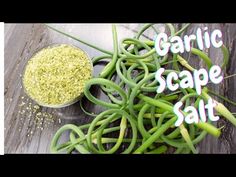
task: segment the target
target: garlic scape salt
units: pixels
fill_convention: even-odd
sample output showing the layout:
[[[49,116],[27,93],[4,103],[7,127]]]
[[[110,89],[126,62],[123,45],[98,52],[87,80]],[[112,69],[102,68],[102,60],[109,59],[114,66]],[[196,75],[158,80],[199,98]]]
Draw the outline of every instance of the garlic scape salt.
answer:
[[[55,45],[42,49],[31,58],[26,65],[23,77],[23,83],[26,93],[34,100],[39,104],[43,106],[52,107],[63,107],[72,104],[77,101],[83,94],[84,86],[86,81],[92,77],[92,64],[88,56],[85,52],[80,49],[70,45],[63,44],[59,45]]]

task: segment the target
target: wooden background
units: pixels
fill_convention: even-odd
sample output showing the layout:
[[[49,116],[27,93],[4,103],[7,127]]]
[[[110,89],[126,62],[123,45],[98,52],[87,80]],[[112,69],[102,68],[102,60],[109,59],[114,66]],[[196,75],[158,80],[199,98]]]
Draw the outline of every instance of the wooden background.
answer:
[[[50,44],[59,43],[66,43],[75,45],[85,50],[92,57],[97,56],[101,53],[95,50],[55,32],[49,29],[44,24],[5,24],[5,39],[4,82],[4,116],[5,128],[4,132],[5,140],[5,153],[49,153],[49,148],[52,137],[59,127],[68,123],[82,124],[92,120],[80,110],[78,103],[66,108],[60,109],[52,109],[41,107],[35,109],[32,107],[36,104],[26,96],[21,84],[21,75],[24,67],[28,59],[38,50]],[[50,24],[56,27],[93,43],[106,49],[112,50],[112,36],[110,24]],[[222,118],[217,123],[219,127],[225,125],[221,137],[217,139],[209,135],[198,145],[199,153],[236,153],[236,128]],[[236,73],[236,50],[235,46],[236,32],[236,24],[192,24],[184,34],[191,34],[195,33],[198,27],[207,26],[211,32],[214,29],[219,29],[223,32],[224,44],[230,49],[230,62],[225,73],[228,75]],[[232,100],[236,101],[236,95],[234,92],[236,88],[236,77],[234,77],[223,81],[222,84],[211,86],[216,92],[226,96]],[[142,24],[117,24],[118,38],[132,37]],[[207,51],[214,64],[220,64],[222,60],[221,50],[212,48]],[[205,65],[196,58],[190,57],[185,53],[185,57],[197,68]],[[85,103],[85,108],[99,113],[100,108]],[[153,37],[153,31],[147,31],[143,37]],[[232,112],[236,112],[236,108],[226,103],[224,103]],[[160,24],[155,26],[163,32],[164,26]],[[95,76],[101,68],[102,67],[95,67]],[[36,116],[39,112],[45,115],[39,118]],[[178,29],[183,24],[175,24]]]

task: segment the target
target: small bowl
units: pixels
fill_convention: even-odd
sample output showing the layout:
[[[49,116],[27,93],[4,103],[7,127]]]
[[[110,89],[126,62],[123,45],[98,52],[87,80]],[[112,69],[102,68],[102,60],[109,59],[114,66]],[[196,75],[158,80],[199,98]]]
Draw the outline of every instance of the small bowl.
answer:
[[[47,104],[40,102],[37,100],[36,100],[29,95],[31,94],[28,94],[26,89],[25,88],[23,80],[26,68],[29,60],[34,57],[37,53],[44,49],[53,47],[57,46],[64,45],[70,46],[80,50],[86,55],[91,65],[91,76],[93,76],[93,65],[91,59],[88,54],[88,53],[83,50],[80,48],[70,44],[53,44],[49,45],[45,47],[41,48],[34,53],[28,60],[25,66],[24,67],[22,78],[22,85],[25,93],[33,100],[38,104],[45,107],[54,108],[63,108],[71,105],[79,101],[84,95],[84,94],[82,91],[80,95],[75,98],[74,99],[62,104],[55,105]]]

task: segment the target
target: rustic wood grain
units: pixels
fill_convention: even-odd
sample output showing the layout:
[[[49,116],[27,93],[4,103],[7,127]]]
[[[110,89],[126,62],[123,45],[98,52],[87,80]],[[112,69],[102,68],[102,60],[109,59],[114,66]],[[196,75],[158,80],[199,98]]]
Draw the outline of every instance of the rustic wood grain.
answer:
[[[85,50],[92,57],[97,56],[101,53],[75,41],[50,30],[44,24],[5,24],[5,55],[4,70],[5,84],[4,88],[5,130],[5,153],[49,153],[49,148],[51,140],[58,128],[65,124],[69,123],[82,124],[92,120],[81,111],[78,103],[66,108],[58,109],[52,109],[41,107],[38,111],[50,114],[54,116],[53,123],[46,120],[42,120],[43,131],[35,123],[35,118],[37,113],[32,113],[30,117],[28,112],[22,113],[31,102],[32,105],[36,104],[26,96],[24,92],[21,83],[21,75],[28,59],[38,50],[50,44],[59,43],[66,43],[75,45]],[[112,50],[112,36],[110,24],[51,24],[58,28],[64,30],[85,40],[89,41],[106,49]],[[219,140],[209,135],[204,139],[202,143],[198,146],[200,153],[236,153],[236,136],[235,132],[236,128],[223,119],[217,122],[218,126],[226,125]],[[193,24],[184,34],[190,34],[196,31],[197,27],[202,26],[207,26],[210,30],[218,28],[222,30],[224,35],[224,42],[230,50],[230,64],[228,65],[226,75],[236,73],[236,63],[235,59],[236,55],[235,43],[236,31],[236,24]],[[215,91],[230,98],[232,100],[236,101],[236,96],[234,92],[236,88],[236,77],[228,79],[222,84],[209,86]],[[138,30],[141,24],[118,24],[118,35],[119,39],[131,36]],[[207,52],[214,61],[215,64],[220,64],[222,61],[222,55],[220,51],[211,47]],[[184,56],[197,68],[205,65],[197,57],[186,55]],[[85,102],[85,108],[95,112],[99,112],[101,108],[94,106]],[[153,31],[146,31],[144,38],[153,36]],[[236,108],[225,103],[231,111],[236,112]],[[96,67],[94,73],[97,74],[101,67]],[[156,25],[160,30],[164,30],[162,25]],[[23,100],[26,104],[20,107]],[[179,29],[182,24],[176,24]]]

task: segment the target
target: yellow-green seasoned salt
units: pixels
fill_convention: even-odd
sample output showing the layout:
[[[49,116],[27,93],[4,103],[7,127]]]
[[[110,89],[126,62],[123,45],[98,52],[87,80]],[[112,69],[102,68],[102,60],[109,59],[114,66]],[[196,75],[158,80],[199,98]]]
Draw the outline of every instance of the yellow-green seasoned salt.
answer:
[[[92,74],[92,65],[90,60],[85,52],[78,48],[64,44],[53,46],[41,50],[29,60],[26,66],[23,78],[23,84],[27,94],[34,100],[39,104],[53,107],[57,105],[66,105],[76,101],[76,99],[80,97],[83,92],[84,86],[86,81],[91,78]]]

